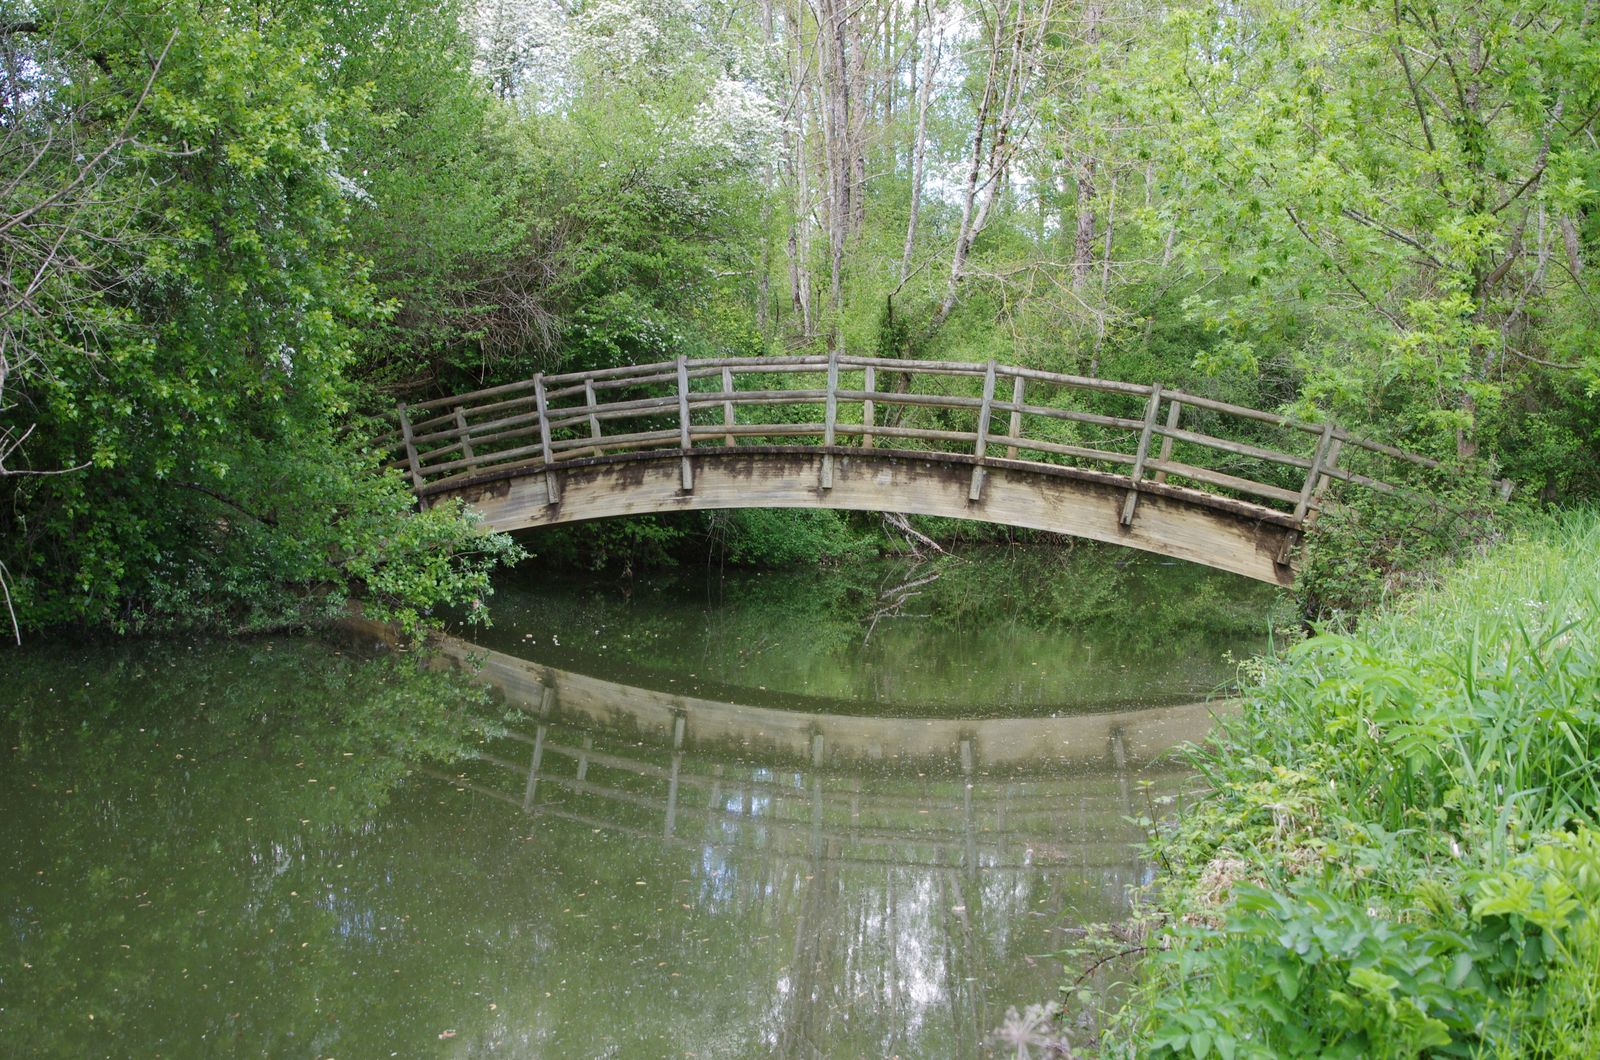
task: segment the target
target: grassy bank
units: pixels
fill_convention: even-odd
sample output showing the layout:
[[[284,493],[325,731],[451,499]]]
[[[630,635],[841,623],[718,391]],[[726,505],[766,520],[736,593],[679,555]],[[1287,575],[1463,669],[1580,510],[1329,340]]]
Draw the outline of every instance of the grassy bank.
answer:
[[[1321,635],[1258,667],[1242,711],[1196,759],[1215,791],[1153,841],[1164,876],[1149,898],[1145,957],[1129,1000],[1107,1027],[1101,1045],[1117,1056],[1600,1056],[1600,551],[1600,516],[1588,511],[1522,535],[1428,589],[1369,617],[1352,636]]]

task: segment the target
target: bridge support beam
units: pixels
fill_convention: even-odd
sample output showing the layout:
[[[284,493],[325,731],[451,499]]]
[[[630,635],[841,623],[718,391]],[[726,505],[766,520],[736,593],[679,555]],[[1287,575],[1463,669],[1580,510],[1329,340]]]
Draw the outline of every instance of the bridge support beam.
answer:
[[[1292,526],[1263,519],[1257,507],[1169,485],[1144,483],[1136,525],[1121,523],[1129,483],[1125,477],[1067,468],[991,459],[981,466],[975,456],[841,449],[825,454],[813,449],[743,446],[697,448],[694,492],[683,491],[677,451],[666,451],[572,461],[564,465],[560,496],[551,497],[543,474],[515,474],[462,486],[436,496],[459,496],[480,511],[491,529],[510,531],[602,518],[678,511],[749,508],[818,508],[898,512],[980,520],[1104,541],[1194,562],[1275,584],[1290,584],[1294,571],[1277,561]],[[972,471],[985,471],[980,500],[971,500]],[[831,456],[833,487],[821,489],[823,458]]]

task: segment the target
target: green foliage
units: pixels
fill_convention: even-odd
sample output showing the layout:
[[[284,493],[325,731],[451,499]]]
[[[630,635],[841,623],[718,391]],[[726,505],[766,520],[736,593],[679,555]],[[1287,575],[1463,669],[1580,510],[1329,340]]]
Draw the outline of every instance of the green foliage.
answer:
[[[1319,635],[1259,670],[1239,716],[1195,758],[1215,789],[1211,797],[1154,841],[1171,874],[1159,893],[1158,949],[1121,1027],[1151,1055],[1589,1055],[1600,1032],[1600,765],[1600,517],[1590,512],[1526,535],[1362,624],[1354,635]]]
[[[694,523],[684,517],[647,516],[641,518],[553,528],[543,532],[537,538],[537,555],[552,563],[596,571],[614,567],[629,575],[637,569],[674,566],[692,538]]]
[[[715,514],[710,529],[712,540],[730,562],[741,565],[775,567],[863,558],[877,553],[877,543],[874,538],[852,529],[844,515],[831,510],[750,509]]]
[[[1332,491],[1316,521],[1307,532],[1295,588],[1304,615],[1310,620],[1331,621],[1358,614],[1435,577],[1442,568],[1483,551],[1502,539],[1518,515],[1493,495],[1494,485],[1464,467],[1448,466],[1421,476],[1412,486],[1419,496],[1404,502],[1384,494],[1353,488]]]
[[[80,309],[48,319],[33,336],[38,362],[14,384],[6,414],[32,422],[25,456],[35,468],[78,470],[46,477],[0,478],[8,496],[0,522],[0,550],[24,626],[86,623],[127,630],[220,623],[239,629],[304,623],[339,608],[349,593],[370,593],[377,607],[411,625],[437,604],[482,600],[490,566],[515,554],[508,541],[485,538],[453,510],[413,516],[401,483],[375,474],[377,460],[344,432],[358,393],[348,380],[357,335],[390,313],[348,245],[346,164],[328,142],[328,130],[366,105],[368,85],[328,85],[319,58],[336,43],[318,9],[127,3],[106,20],[101,5],[67,3],[50,11],[51,43],[78,57],[77,76],[40,90],[94,95],[102,104],[74,132],[116,138],[104,129],[132,129],[122,164],[101,179],[100,195],[130,211],[124,221],[135,234],[102,243],[93,272],[69,272]],[[152,81],[151,42],[169,41]],[[73,160],[46,151],[42,159],[70,174]]]

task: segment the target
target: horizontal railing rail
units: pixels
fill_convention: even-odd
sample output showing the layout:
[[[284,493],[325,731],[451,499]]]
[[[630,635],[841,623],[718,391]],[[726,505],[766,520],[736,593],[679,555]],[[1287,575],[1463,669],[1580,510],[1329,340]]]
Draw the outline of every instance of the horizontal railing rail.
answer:
[[[694,453],[753,444],[804,445],[823,450],[821,489],[832,488],[832,461],[840,449],[958,455],[973,464],[972,497],[978,499],[988,466],[1079,467],[1107,475],[1128,489],[1121,522],[1131,522],[1141,493],[1157,486],[1231,498],[1258,507],[1264,517],[1299,528],[1316,515],[1332,482],[1344,482],[1384,493],[1419,496],[1395,480],[1394,469],[1440,467],[1436,460],[1354,435],[1330,422],[1310,422],[1165,387],[1078,376],[1003,364],[891,359],[837,354],[671,361],[556,374],[399,406],[397,429],[380,438],[420,495],[435,495],[494,473],[549,473],[551,502],[559,498],[558,472],[565,466],[611,454],[668,451],[681,456],[684,489],[692,489]],[[1352,454],[1363,454],[1362,471],[1350,466]],[[1262,432],[1277,432],[1273,444],[1263,444]]]

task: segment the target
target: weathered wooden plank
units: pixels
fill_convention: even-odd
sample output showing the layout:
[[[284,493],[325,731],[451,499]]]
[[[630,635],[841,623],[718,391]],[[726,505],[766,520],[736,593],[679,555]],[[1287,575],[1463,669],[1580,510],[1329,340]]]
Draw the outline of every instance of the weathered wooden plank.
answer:
[[[455,410],[455,416],[460,435],[460,447],[465,459],[469,462],[467,466],[470,470],[476,466],[472,442],[472,436],[462,408],[458,405]]]
[[[1330,421],[1325,424],[1317,445],[1294,511],[1294,518],[1297,526],[1303,523],[1310,507],[1313,495],[1319,483],[1323,480],[1322,469],[1334,440],[1334,424]]]
[[[1166,424],[1167,431],[1172,431],[1178,428],[1183,402],[1173,399],[1170,403]],[[1174,442],[1172,434],[1164,434],[1158,458],[1160,464],[1166,465],[1171,459]],[[1158,471],[1155,476],[1154,481],[1158,483],[1166,482],[1168,472],[1164,469]]]
[[[523,396],[487,404],[475,405],[466,401],[459,402],[470,419],[480,419],[486,415],[502,413],[512,409],[534,410],[536,404],[531,389]],[[444,425],[446,434],[454,417],[449,411],[425,421],[414,422],[413,427],[419,431],[418,438],[422,439],[421,428]],[[486,425],[482,421],[473,425],[480,430]]]
[[[1408,452],[1398,448],[1348,434],[1342,430],[1338,430],[1337,434],[1343,442],[1366,450],[1409,462],[1426,468],[1433,469],[1440,467],[1440,462],[1422,455]]]
[[[536,436],[539,432],[538,424],[534,424],[524,428],[500,433],[487,438],[475,437],[477,452],[476,460],[482,467],[487,467],[504,458],[507,450],[486,450],[490,444],[521,438]],[[425,457],[422,462],[424,472],[428,477],[458,470],[469,465],[465,457],[440,463],[431,462]],[[537,451],[540,446],[534,445],[530,451]],[[435,452],[447,453],[449,449],[442,449]]]
[[[1024,403],[1025,377],[1016,374],[1013,380],[1013,386],[1008,436],[1013,439],[1020,439],[1022,435],[1022,407]],[[1018,445],[1009,443],[1007,450],[1007,459],[1016,459],[1018,455]]]
[[[547,488],[547,503],[553,505],[559,502],[560,495],[559,484],[556,472],[548,467],[554,462],[551,444],[551,435],[543,374],[534,376],[535,395],[539,420],[540,449],[543,461],[546,466],[545,476]]]
[[[1077,410],[1027,404],[1023,404],[1019,410],[1024,414],[1049,419],[1087,424],[1131,431],[1136,431],[1142,428],[1142,420],[1088,413]],[[1007,405],[1003,407],[1009,412],[1011,406]]]
[[[596,393],[594,389],[592,380],[586,378],[584,387],[590,432],[591,439],[597,442],[602,438],[602,429],[600,421],[595,412],[597,406]],[[597,455],[603,450],[597,445],[594,450]]]
[[[1012,448],[1123,465],[1131,465],[1135,459],[1133,454],[1121,453],[1074,445],[1013,436],[996,436],[990,441],[1000,444],[1005,444]]]
[[[447,397],[412,403],[408,406],[412,411],[427,410],[450,406],[454,404],[467,404],[475,400],[528,389],[531,385],[530,379]]]
[[[724,365],[721,369],[722,384],[724,396],[732,396],[735,389],[731,366]],[[723,407],[724,425],[730,427],[734,425],[736,421],[734,405],[732,399],[723,400]],[[724,445],[730,447],[736,445],[735,435],[731,431],[724,434]]]
[[[412,480],[414,489],[419,489],[425,484],[413,438],[411,425],[407,406],[402,403],[399,407],[399,412],[404,449]]]
[[[952,375],[981,376],[985,366],[980,362],[939,361],[870,357],[853,355],[841,355],[842,364],[851,367],[865,367],[869,362],[883,369],[906,372],[915,375]]]
[[[680,434],[680,447],[683,452],[681,459],[681,485],[684,492],[692,492],[694,487],[693,467],[689,453],[693,443],[690,433],[689,383],[688,375],[687,358],[680,356],[677,360],[677,375]]]
[[[1105,475],[1093,480],[1023,468],[992,464],[979,512],[968,499],[970,466],[928,456],[895,456],[862,451],[836,466],[834,489],[825,495],[827,507],[973,518],[1128,545],[1282,584],[1291,576],[1273,561],[1288,518],[1242,501],[1217,501],[1215,509],[1205,506],[1206,496],[1196,491],[1192,499],[1167,495],[1174,487],[1146,483],[1135,525],[1123,528],[1118,520],[1127,479]],[[594,518],[701,509],[819,506],[820,452],[770,453],[744,447],[730,451],[717,446],[696,469],[696,490],[688,495],[679,488],[677,462],[672,452],[630,461],[579,466],[565,473],[562,505],[546,509],[542,487],[529,486],[527,476],[509,479],[509,489],[466,494],[495,528],[507,530]]]
[[[1320,514],[1324,497],[1332,481],[1331,473],[1335,470],[1342,451],[1343,440],[1339,436],[1336,429],[1311,499],[1310,509],[1304,521],[1304,528],[1309,529],[1316,521]]]
[[[981,499],[985,470],[984,463],[987,458],[987,448],[996,382],[996,363],[992,359],[988,362],[985,375],[979,417],[973,451],[979,462],[973,468],[970,480],[968,500],[976,503]]]
[[[948,442],[968,447],[976,440],[974,432],[954,431],[926,428],[893,427],[878,425],[872,428],[875,435],[882,437],[913,439],[934,442]],[[836,434],[847,435],[861,435],[865,428],[855,425],[841,424],[836,426]],[[938,455],[937,451],[929,451],[928,455],[934,456]]]
[[[839,383],[839,354],[835,351],[829,355],[827,367],[827,384],[825,404],[824,446],[830,449],[835,445]],[[820,471],[820,488],[824,490],[832,489],[833,480],[833,454],[826,453],[822,457]]]
[[[718,440],[731,432],[736,439],[747,438],[758,440],[802,437],[819,438],[825,429],[823,423],[801,423],[797,424],[736,424],[731,427],[724,425],[700,425],[691,427],[691,436],[696,440]],[[850,433],[842,424],[838,429],[838,434]]]
[[[1153,427],[1154,433],[1179,441],[1185,441],[1205,447],[1282,465],[1304,469],[1311,466],[1311,459],[1251,445],[1234,442],[1209,435],[1173,428]]]
[[[655,445],[661,448],[676,448],[681,441],[681,431],[676,427],[655,430],[603,436],[597,447],[594,439],[568,439],[556,440],[551,444],[556,453],[582,452],[597,448],[602,452],[620,449],[633,449],[648,445]]]
[[[550,413],[552,431],[583,423],[591,415],[602,421],[669,413],[679,410],[679,397],[672,395],[597,404],[594,408],[556,409]],[[826,390],[769,390],[765,391],[690,393],[688,403],[691,411],[714,408],[730,400],[736,405],[778,405],[811,404],[826,397]]]
[[[527,457],[538,456],[542,461],[543,447],[541,443],[536,443],[490,454],[480,454],[478,458],[478,471],[500,468],[504,465]],[[435,476],[450,476],[466,467],[466,460],[458,460],[428,468],[428,473]],[[538,467],[538,461],[529,461],[530,466]],[[531,435],[537,432],[530,428],[526,433]]]
[[[959,395],[927,394],[908,392],[878,391],[867,391],[842,388],[836,393],[839,399],[847,401],[861,401],[872,400],[878,403],[957,410],[975,410],[981,408],[981,398],[968,397]]]
[[[1280,414],[1266,412],[1178,390],[1167,391],[1168,397],[1189,406],[1218,412],[1237,417],[1302,431],[1308,433],[1320,432],[1320,424],[1313,424]]]
[[[546,380],[547,384],[562,385],[575,382],[580,382],[586,378],[597,382],[635,375],[674,371],[675,361],[662,361],[600,369],[592,369],[569,373],[550,375]]]
[[[757,370],[810,368],[822,368],[826,362],[825,355],[793,355],[776,357],[741,357],[717,358],[691,361],[691,373],[696,376],[703,374],[714,374],[724,367],[736,369]],[[676,361],[663,361],[634,366],[622,366],[605,369],[597,369],[549,376],[547,382],[565,384],[588,378],[598,381],[622,378],[632,374],[646,374],[675,371]]]
[[[1133,465],[1130,475],[1130,486],[1121,512],[1120,523],[1124,528],[1131,525],[1138,500],[1139,488],[1161,399],[1161,384],[1155,384],[1151,389]]]
[[[1299,495],[1294,491],[1217,471],[1176,461],[1149,460],[1145,465],[1147,469],[1157,469],[1185,478],[1287,503],[1294,503]]]
[[[1148,395],[1151,388],[1146,385],[1072,375],[1014,366],[1007,366],[1004,373],[1072,389],[1079,389],[1143,397]]]
[[[862,448],[872,449],[874,445],[874,435],[872,430],[875,417],[875,403],[872,398],[863,396],[862,400],[863,416]],[[874,391],[876,386],[876,365],[868,363],[863,370],[863,383],[864,395]]]

